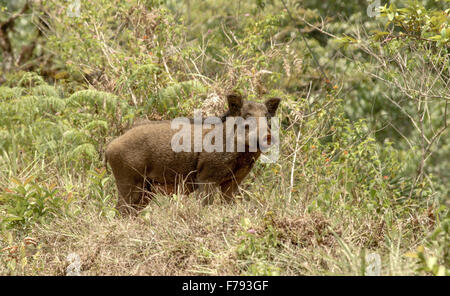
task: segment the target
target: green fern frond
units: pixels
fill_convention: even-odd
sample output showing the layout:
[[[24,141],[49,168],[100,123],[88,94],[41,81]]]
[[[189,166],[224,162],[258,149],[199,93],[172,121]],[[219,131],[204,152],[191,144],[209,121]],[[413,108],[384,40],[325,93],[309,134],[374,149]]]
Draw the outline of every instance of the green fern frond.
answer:
[[[87,130],[91,131],[99,128],[106,131],[108,129],[108,125],[106,121],[102,120],[94,120],[85,126],[84,129]]]
[[[69,105],[73,106],[82,107],[88,106],[97,108],[101,110],[104,109],[110,114],[116,112],[117,107],[118,103],[122,108],[127,104],[122,101],[116,96],[112,94],[105,92],[93,90],[83,90],[75,93],[69,97]]]
[[[62,136],[62,132],[65,128],[69,128],[61,123],[48,120],[40,119],[35,121],[34,121],[32,125],[30,125],[30,133],[39,135],[47,138],[49,135],[53,138],[55,139],[63,137]]]
[[[145,64],[143,65],[139,65],[134,71],[128,78],[126,81],[130,83],[132,83],[136,82],[136,80],[144,78],[151,77],[155,74],[161,72],[161,68],[154,64]]]
[[[40,111],[50,112],[54,113],[58,112],[62,112],[65,110],[66,106],[66,101],[58,97],[52,96],[46,96],[41,98],[39,101],[39,107]]]
[[[195,96],[206,92],[207,88],[203,84],[197,80],[191,80],[173,84],[159,91],[158,94],[149,101],[149,105],[146,107],[156,107],[159,112],[164,112],[176,110],[179,105],[179,102],[192,101]]]
[[[9,109],[12,114],[10,115],[20,115],[25,120],[22,122],[25,122],[27,118],[34,117],[34,115],[39,113],[40,109],[38,105],[39,99],[37,96],[22,96],[22,97],[9,101]]]
[[[186,81],[174,84],[160,91],[158,95],[161,100],[169,100],[175,103],[177,99],[184,98],[189,95],[201,93],[206,91],[205,87],[202,83],[197,80],[189,80],[191,81]]]
[[[89,144],[91,143],[87,143],[78,146],[70,152],[70,158],[73,160],[77,160],[85,158],[92,160],[96,159],[98,157],[97,152],[94,146],[95,145]]]
[[[60,97],[59,92],[55,87],[45,84],[44,84],[33,87],[30,91],[30,94],[33,95],[47,96],[56,97]]]
[[[7,122],[20,122],[28,124],[32,123],[44,114],[53,114],[64,111],[66,107],[66,101],[57,97],[45,96],[24,96],[3,102],[0,101],[0,122],[8,125]]]
[[[71,129],[63,133],[63,138],[66,142],[75,143],[77,144],[82,143],[88,140],[89,139],[87,135],[82,131],[80,131],[76,129]]]
[[[0,101],[5,101],[17,98],[21,96],[25,91],[26,90],[20,87],[12,87],[14,88],[6,87],[2,86],[1,88],[0,86]]]
[[[17,85],[23,87],[31,87],[46,84],[43,78],[38,74],[34,72],[24,72],[18,81]]]

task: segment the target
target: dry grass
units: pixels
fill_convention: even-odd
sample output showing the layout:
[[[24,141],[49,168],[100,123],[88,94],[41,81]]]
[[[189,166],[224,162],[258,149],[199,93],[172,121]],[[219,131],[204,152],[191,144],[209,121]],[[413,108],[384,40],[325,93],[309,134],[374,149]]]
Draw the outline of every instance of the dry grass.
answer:
[[[4,261],[17,261],[16,268],[12,271],[7,264],[0,266],[0,274],[65,275],[69,264],[67,257],[73,252],[81,257],[81,275],[220,275],[265,274],[297,275],[304,274],[359,274],[361,249],[365,246],[379,253],[383,259],[383,274],[412,274],[414,261],[400,255],[415,246],[401,246],[402,234],[392,238],[393,246],[384,242],[386,226],[374,217],[368,217],[363,221],[355,221],[354,217],[344,216],[332,220],[319,212],[308,212],[301,203],[294,203],[289,207],[285,207],[285,200],[273,196],[262,201],[252,198],[248,200],[239,199],[236,204],[228,205],[216,201],[213,205],[203,207],[193,196],[184,198],[160,196],[136,218],[101,216],[96,207],[82,202],[74,203],[71,207],[81,207],[82,211],[73,216],[58,216],[50,224],[37,224],[26,236],[33,238],[36,244],[27,244],[16,238],[10,245],[20,246],[14,253],[4,250],[1,254]],[[395,225],[399,229],[407,226],[400,222]],[[20,245],[26,251],[22,255]]]

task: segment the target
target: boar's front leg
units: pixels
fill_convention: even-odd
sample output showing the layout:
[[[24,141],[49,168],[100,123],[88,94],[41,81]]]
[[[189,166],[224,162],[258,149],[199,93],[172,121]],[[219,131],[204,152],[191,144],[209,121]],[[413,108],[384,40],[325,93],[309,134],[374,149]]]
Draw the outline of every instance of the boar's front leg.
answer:
[[[235,202],[235,195],[239,188],[239,185],[235,179],[231,179],[220,184],[221,192],[223,198],[226,202],[230,203]]]
[[[119,194],[118,203],[117,201],[116,209],[123,215],[136,214],[145,207],[148,203],[149,198],[145,196],[145,191],[141,180],[133,178],[124,178],[120,179],[116,178],[117,186]]]
[[[250,171],[252,166],[252,162],[251,164],[244,166],[236,171],[232,174],[231,178],[227,180],[220,183],[220,185],[222,196],[225,201],[230,203],[235,201],[235,195],[238,190],[239,190],[239,186],[246,177]]]
[[[213,203],[214,199],[214,190],[215,184],[210,182],[200,181],[197,182],[197,187],[198,193],[203,205],[210,205]]]

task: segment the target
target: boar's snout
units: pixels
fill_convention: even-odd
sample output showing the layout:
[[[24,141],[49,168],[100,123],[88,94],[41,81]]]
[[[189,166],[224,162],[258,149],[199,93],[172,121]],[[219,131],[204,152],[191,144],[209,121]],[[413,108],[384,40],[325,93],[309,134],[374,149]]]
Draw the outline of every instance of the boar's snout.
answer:
[[[271,124],[267,123],[262,125],[262,128],[260,125],[258,140],[258,147],[262,152],[266,152],[272,145],[273,143],[273,139],[271,131],[270,125]],[[267,120],[262,120],[263,122]]]

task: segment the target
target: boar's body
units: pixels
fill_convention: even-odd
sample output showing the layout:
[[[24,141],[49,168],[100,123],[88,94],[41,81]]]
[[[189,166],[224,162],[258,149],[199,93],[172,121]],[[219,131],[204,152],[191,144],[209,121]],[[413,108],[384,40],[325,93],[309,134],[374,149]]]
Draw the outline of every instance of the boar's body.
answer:
[[[197,189],[204,193],[208,193],[207,201],[211,202],[210,190],[212,186],[220,188],[224,198],[231,201],[241,182],[247,175],[260,155],[260,149],[256,152],[194,152],[194,122],[190,121],[191,139],[191,152],[175,152],[172,148],[172,138],[179,131],[171,128],[171,121],[148,121],[129,130],[123,135],[114,140],[106,148],[106,159],[113,171],[119,193],[117,208],[121,213],[133,213],[147,205],[151,194],[159,191],[169,195],[175,192],[187,194]],[[256,117],[273,116],[280,99],[271,99],[265,104],[250,102],[243,104],[242,98],[234,96],[228,96],[228,102],[230,110],[222,116],[222,122],[228,116],[240,116],[244,113]],[[202,138],[210,130],[203,128]],[[226,124],[222,127],[226,130]],[[226,144],[224,139],[224,150]]]
[[[108,161],[112,168],[116,180],[124,180],[135,183],[142,188],[143,182],[149,182],[155,184],[163,184],[168,187],[172,186],[182,178],[190,177],[190,182],[185,183],[192,183],[195,176],[191,173],[196,170],[196,166],[198,161],[199,153],[180,152],[176,154],[171,147],[171,140],[176,131],[171,128],[169,121],[161,121],[138,126],[133,128],[120,137],[112,141],[108,146],[106,153]]]

